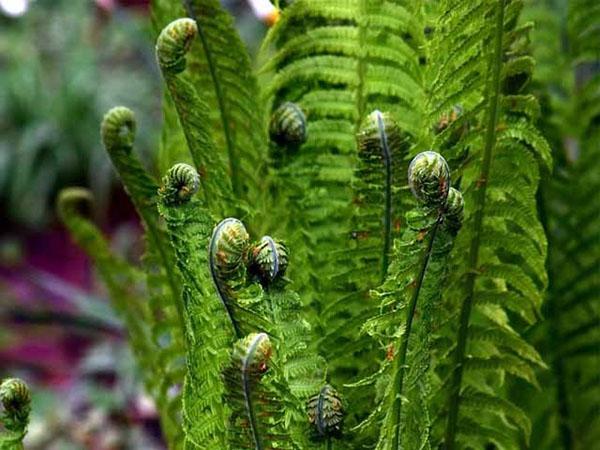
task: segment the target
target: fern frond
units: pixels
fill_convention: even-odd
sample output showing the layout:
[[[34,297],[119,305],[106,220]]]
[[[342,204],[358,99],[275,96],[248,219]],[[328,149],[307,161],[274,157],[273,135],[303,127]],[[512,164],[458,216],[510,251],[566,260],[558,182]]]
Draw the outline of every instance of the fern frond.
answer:
[[[186,55],[192,42],[196,38],[198,31],[196,23],[190,19],[179,19],[166,26],[158,37],[156,48],[157,59],[170,94],[177,111],[194,164],[200,175],[204,202],[211,212],[219,217],[226,214],[226,201],[233,198],[231,186],[226,176],[225,165],[222,156],[217,151],[211,133],[208,105],[200,96],[184,71],[186,67]]]
[[[173,167],[164,178],[158,208],[166,223],[170,241],[176,257],[175,261],[183,279],[183,303],[184,307],[187,373],[183,390],[183,423],[187,444],[190,448],[221,449],[226,448],[226,429],[227,407],[223,403],[225,388],[220,375],[229,360],[229,350],[235,338],[233,326],[215,292],[211,288],[208,249],[213,221],[203,204],[192,197],[199,184],[198,175],[191,166],[181,164]]]
[[[146,282],[149,296],[151,339],[160,350],[156,353],[160,366],[160,392],[159,396],[163,401],[170,417],[176,417],[181,400],[179,395],[174,395],[183,380],[183,366],[180,362],[184,353],[183,322],[180,283],[180,275],[175,271],[173,253],[169,245],[166,234],[159,224],[159,218],[156,206],[158,185],[142,166],[139,160],[133,152],[136,124],[133,112],[123,107],[112,108],[105,116],[101,128],[101,135],[104,146],[128,193],[142,221],[145,231],[146,246],[142,264],[147,274]],[[173,445],[181,445],[179,426],[168,433],[178,436]]]
[[[551,153],[548,144],[532,124],[539,109],[533,98],[525,96],[523,89],[531,77],[532,60],[527,53],[528,26],[518,27],[517,22],[522,6],[522,1],[452,1],[440,4],[441,14],[435,26],[436,32],[429,46],[432,57],[427,85],[429,89],[428,120],[435,124],[454,105],[461,105],[462,113],[456,127],[466,123],[470,127],[459,136],[445,130],[434,137],[434,143],[444,149],[450,160],[460,162],[460,184],[465,197],[465,225],[458,236],[452,256],[452,279],[445,303],[451,312],[460,309],[459,317],[445,324],[440,333],[448,343],[445,352],[454,360],[449,367],[442,360],[436,361],[436,371],[442,380],[449,379],[437,388],[448,393],[445,407],[438,406],[436,424],[445,421],[444,449],[456,449],[457,443],[478,442],[483,446],[493,443],[501,448],[517,449],[526,441],[529,428],[504,422],[485,411],[479,413],[463,407],[461,393],[471,388],[498,396],[498,403],[506,404],[502,389],[505,373],[537,385],[534,367],[542,365],[539,357],[510,324],[513,312],[530,323],[539,318],[544,291],[548,282],[545,268],[546,246],[545,234],[537,216],[536,196],[541,170],[548,171],[551,165]],[[434,442],[442,441],[437,424],[434,433]]]
[[[226,148],[230,179],[235,198],[255,205],[260,198],[267,145],[266,134],[267,125],[262,104],[259,100],[259,88],[251,67],[248,54],[234,26],[232,17],[225,11],[218,0],[184,0],[184,5],[188,16],[196,22],[198,29],[198,41],[188,54],[188,66],[194,75],[193,84],[209,108],[214,138],[217,148]]]
[[[397,242],[392,265],[385,281],[375,293],[381,300],[380,314],[368,321],[363,330],[375,337],[388,349],[386,359],[392,363],[384,363],[377,377],[385,381],[376,412],[370,415],[363,427],[371,424],[376,419],[381,422],[377,449],[392,450],[399,448],[430,448],[430,432],[431,420],[429,416],[431,381],[431,333],[439,327],[441,311],[440,307],[442,290],[446,276],[448,255],[452,247],[453,238],[461,225],[463,207],[461,194],[449,187],[449,169],[442,157],[433,152],[426,152],[418,155],[411,164],[409,170],[409,183],[420,206],[407,214],[408,229],[404,232],[401,241]]]

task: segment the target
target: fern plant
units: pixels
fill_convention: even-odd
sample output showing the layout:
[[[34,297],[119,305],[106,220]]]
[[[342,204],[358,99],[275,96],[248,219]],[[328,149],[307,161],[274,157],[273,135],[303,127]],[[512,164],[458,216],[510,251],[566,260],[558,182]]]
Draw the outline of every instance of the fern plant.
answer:
[[[76,240],[91,254],[113,297],[114,305],[124,316],[147,388],[156,399],[168,447],[190,449],[345,448],[410,449],[528,449],[532,427],[527,402],[514,400],[516,379],[538,388],[537,374],[548,366],[525,337],[542,315],[542,301],[548,286],[546,234],[537,205],[539,180],[551,176],[551,148],[536,127],[540,106],[528,89],[534,63],[529,51],[530,24],[519,21],[523,4],[520,0],[412,2],[400,0],[297,0],[281,8],[279,20],[266,36],[255,72],[230,19],[216,0],[153,1],[157,61],[165,82],[164,123],[158,156],[161,181],[143,168],[133,151],[136,122],[131,111],[121,106],[108,112],[102,125],[102,140],[144,224],[147,251],[140,267],[129,267],[117,257],[79,207],[89,194],[82,190],[66,191],[58,202],[62,216]],[[592,258],[585,256],[581,267],[592,267]],[[581,284],[584,294],[595,284]]]

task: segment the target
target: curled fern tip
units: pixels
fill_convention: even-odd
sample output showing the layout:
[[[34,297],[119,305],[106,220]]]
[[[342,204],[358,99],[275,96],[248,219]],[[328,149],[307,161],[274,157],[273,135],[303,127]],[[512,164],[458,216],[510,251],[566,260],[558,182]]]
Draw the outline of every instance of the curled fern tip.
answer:
[[[158,37],[156,45],[156,52],[158,61],[161,68],[175,74],[179,73],[185,70],[186,64],[185,56],[198,32],[198,28],[195,21],[189,18],[182,18],[174,21],[165,27]]]
[[[426,206],[431,207],[440,207],[446,202],[450,186],[450,173],[448,165],[444,158],[439,153],[432,151],[427,151],[419,154],[411,161],[408,171],[408,180],[411,191],[416,198]]]
[[[101,126],[101,135],[103,144],[109,152],[118,147],[131,148],[135,139],[136,123],[134,114],[130,109],[120,106],[111,109],[104,116]]]
[[[319,440],[331,437],[341,437],[344,417],[345,412],[341,398],[335,389],[329,385],[325,385],[319,392],[308,400],[307,407],[308,417],[315,439]]]
[[[250,250],[248,268],[250,274],[258,279],[263,286],[267,286],[284,277],[288,263],[288,251],[286,246],[281,242],[275,240],[269,236],[265,236]]]
[[[184,163],[178,163],[169,170],[163,179],[163,185],[158,192],[167,204],[172,204],[184,203],[190,200],[193,195],[198,191],[200,180],[196,169],[189,165]]]
[[[290,102],[285,102],[274,111],[270,123],[269,132],[271,140],[278,145],[284,147],[296,148],[303,144],[307,138],[307,129],[306,116],[300,107],[294,103]]]
[[[0,398],[4,411],[2,417],[5,429],[17,432],[24,430],[27,426],[29,421],[29,416],[31,409],[31,397],[29,389],[25,382],[17,378],[10,378],[3,381],[0,387]]]

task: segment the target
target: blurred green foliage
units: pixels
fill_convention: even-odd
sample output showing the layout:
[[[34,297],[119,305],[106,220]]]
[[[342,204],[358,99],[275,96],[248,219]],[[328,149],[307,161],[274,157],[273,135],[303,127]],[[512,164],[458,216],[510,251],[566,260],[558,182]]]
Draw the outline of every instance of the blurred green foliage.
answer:
[[[102,203],[100,208],[107,205],[113,175],[106,155],[101,150],[97,125],[108,106],[117,103],[134,104],[137,112],[143,114],[145,127],[140,130],[139,138],[146,156],[150,156],[159,118],[160,97],[158,77],[150,44],[151,37],[147,18],[118,8],[110,17],[96,8],[92,1],[37,0],[23,17],[16,19],[0,18],[0,144],[0,205],[7,219],[14,225],[37,229],[42,228],[51,219],[55,194],[63,186],[75,184],[90,186]]]

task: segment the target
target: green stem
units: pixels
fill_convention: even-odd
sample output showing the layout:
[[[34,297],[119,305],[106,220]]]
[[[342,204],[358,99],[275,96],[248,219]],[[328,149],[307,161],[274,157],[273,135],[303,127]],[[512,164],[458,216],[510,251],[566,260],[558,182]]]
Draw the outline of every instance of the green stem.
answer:
[[[392,219],[392,166],[391,155],[388,143],[382,116],[379,114],[377,118],[382,150],[382,156],[384,164],[385,173],[384,210],[384,224],[383,243],[382,262],[381,273],[382,283],[385,278],[389,264],[389,256],[391,245],[392,235],[391,231]]]
[[[448,417],[445,435],[445,450],[454,450],[457,430],[460,401],[460,393],[470,317],[473,304],[475,283],[479,261],[479,255],[486,198],[486,192],[491,165],[492,155],[496,141],[496,128],[498,117],[498,108],[500,93],[500,77],[502,66],[502,55],[505,0],[499,0],[497,5],[492,74],[490,89],[488,116],[482,165],[475,195],[475,208],[473,230],[468,262],[470,270],[467,275],[466,286],[466,297],[461,308],[460,319],[455,356],[454,368],[451,383],[448,411]]]
[[[431,257],[433,245],[442,217],[440,213],[431,231],[427,247],[422,256],[420,263],[420,267],[414,290],[407,310],[405,330],[401,337],[401,342],[395,368],[395,382],[396,386],[392,414],[395,422],[394,433],[392,441],[392,449],[400,449],[400,426],[402,402],[403,383],[404,379],[409,340],[413,321],[419,296],[427,270],[428,265]]]
[[[327,450],[333,450],[333,442],[331,437],[328,437],[327,442]]]

